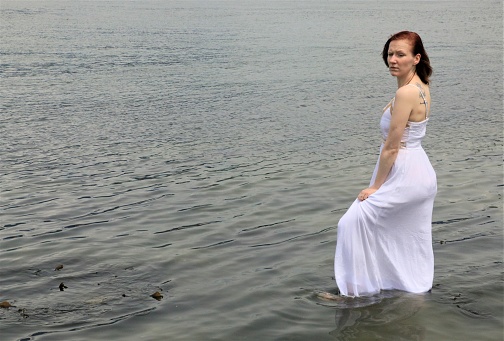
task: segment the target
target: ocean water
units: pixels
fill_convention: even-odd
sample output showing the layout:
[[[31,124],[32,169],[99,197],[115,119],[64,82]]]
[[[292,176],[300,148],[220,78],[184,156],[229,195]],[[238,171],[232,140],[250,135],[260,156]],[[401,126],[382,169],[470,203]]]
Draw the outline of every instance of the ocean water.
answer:
[[[16,307],[0,310],[0,340],[427,340],[502,340],[504,335],[503,238],[503,1],[220,1],[44,1],[2,0],[0,4],[0,209],[0,297]],[[368,184],[381,142],[378,127],[381,110],[395,93],[396,83],[386,69],[379,53],[389,35],[406,28],[421,34],[435,72],[432,79],[432,113],[424,146],[438,175],[438,191],[432,220],[436,265],[433,291],[423,296],[388,291],[374,297],[334,302],[317,298],[317,291],[334,292],[333,260],[338,221],[360,190]],[[159,301],[150,297],[156,290],[164,296]]]

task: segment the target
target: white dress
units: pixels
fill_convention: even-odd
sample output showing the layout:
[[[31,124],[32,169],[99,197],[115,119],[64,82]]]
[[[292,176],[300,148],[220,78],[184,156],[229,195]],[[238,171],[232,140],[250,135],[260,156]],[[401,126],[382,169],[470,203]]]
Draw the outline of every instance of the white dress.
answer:
[[[437,191],[436,173],[420,143],[425,135],[428,116],[427,111],[425,120],[420,122],[408,122],[401,144],[401,148],[385,182],[378,190],[363,201],[356,199],[338,223],[337,238],[334,267],[336,283],[342,295],[351,296],[373,295],[381,290],[396,289],[414,293],[428,292],[433,284],[434,262],[432,243],[432,215],[434,199]],[[389,130],[391,118],[390,106],[383,114],[380,123],[381,133],[385,141]],[[370,184],[374,183],[378,167],[377,162]],[[425,95],[420,91],[425,103]]]

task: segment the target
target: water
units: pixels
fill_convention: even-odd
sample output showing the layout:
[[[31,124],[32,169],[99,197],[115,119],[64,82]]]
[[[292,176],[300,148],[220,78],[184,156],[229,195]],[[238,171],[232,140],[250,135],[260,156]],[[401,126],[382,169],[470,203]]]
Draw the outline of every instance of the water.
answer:
[[[129,1],[2,1],[0,5],[1,147],[0,301],[7,300],[17,308],[0,309],[1,340],[499,340],[503,338],[503,252],[502,159],[503,145],[502,2],[488,1]],[[429,295],[411,295],[393,292],[342,303],[317,299],[317,291],[335,291],[332,269],[337,220],[369,180],[380,142],[378,127],[380,109],[390,100],[396,86],[379,57],[384,42],[391,33],[407,28],[421,33],[434,68],[432,117],[424,145],[437,172],[439,190],[434,209],[433,232],[436,262],[434,288]],[[159,302],[149,296],[157,290],[165,296]],[[60,292],[60,282],[69,288]]]

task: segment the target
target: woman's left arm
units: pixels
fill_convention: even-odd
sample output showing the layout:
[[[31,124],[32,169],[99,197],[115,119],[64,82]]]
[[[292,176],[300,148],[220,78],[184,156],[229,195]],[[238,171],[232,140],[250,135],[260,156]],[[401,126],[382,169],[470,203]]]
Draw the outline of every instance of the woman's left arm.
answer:
[[[403,136],[404,130],[407,124],[414,105],[418,100],[418,94],[416,89],[412,87],[407,87],[405,86],[398,89],[396,93],[388,136],[385,142],[380,155],[377,174],[374,183],[368,188],[361,191],[358,197],[360,201],[367,199],[372,194],[378,190],[385,181],[397,157],[401,144],[401,140]]]

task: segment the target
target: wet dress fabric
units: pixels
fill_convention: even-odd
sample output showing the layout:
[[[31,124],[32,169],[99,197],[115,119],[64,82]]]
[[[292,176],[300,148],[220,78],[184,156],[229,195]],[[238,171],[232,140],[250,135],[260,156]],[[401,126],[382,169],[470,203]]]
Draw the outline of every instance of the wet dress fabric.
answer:
[[[378,190],[363,201],[356,199],[338,223],[336,248],[334,265],[335,277],[340,294],[347,296],[368,296],[383,290],[396,289],[414,293],[426,292],[431,289],[433,281],[434,263],[432,244],[432,215],[434,199],[437,191],[436,174],[421,144],[422,140],[425,135],[428,118],[427,106],[424,93],[418,88],[426,106],[426,116],[424,121],[407,123],[398,155],[384,183]],[[380,128],[384,142],[387,137],[391,120],[391,105],[383,113],[380,123]],[[377,162],[370,184],[374,183],[378,168]]]

